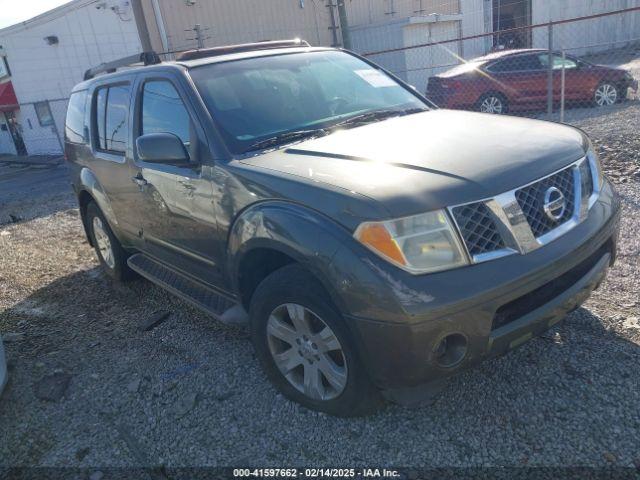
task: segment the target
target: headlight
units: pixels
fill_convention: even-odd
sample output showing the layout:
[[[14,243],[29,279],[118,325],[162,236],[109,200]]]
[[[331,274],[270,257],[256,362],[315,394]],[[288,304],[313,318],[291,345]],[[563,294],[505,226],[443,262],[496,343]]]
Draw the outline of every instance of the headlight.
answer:
[[[592,144],[589,142],[589,147],[586,156],[590,166],[594,183],[595,190],[599,192],[602,188],[603,184],[603,174],[599,156],[596,152]]]
[[[440,210],[414,216],[380,222],[366,222],[360,225],[354,234],[355,238],[378,255],[400,267],[412,273],[425,273],[454,268],[468,263],[459,239],[445,211]]]

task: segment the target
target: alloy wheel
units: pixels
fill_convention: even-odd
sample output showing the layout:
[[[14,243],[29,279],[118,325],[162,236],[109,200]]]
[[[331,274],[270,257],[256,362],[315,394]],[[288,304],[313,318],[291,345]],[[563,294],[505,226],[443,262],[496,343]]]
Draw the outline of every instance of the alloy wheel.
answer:
[[[598,106],[607,106],[612,105],[616,103],[618,98],[618,93],[616,88],[612,84],[605,83],[598,87],[595,93],[595,101]]]
[[[338,397],[346,387],[348,374],[346,358],[341,344],[334,332],[320,317],[310,310],[298,304],[288,303],[279,306],[273,310],[267,321],[267,339],[270,352],[277,368],[293,387],[311,399],[325,401]]]
[[[99,217],[94,217],[92,222],[94,237],[101,257],[107,266],[113,270],[115,267],[115,259],[110,239],[106,231],[102,221]]]
[[[502,100],[496,96],[487,96],[482,102],[480,106],[480,111],[484,113],[498,114],[502,113],[504,108]]]

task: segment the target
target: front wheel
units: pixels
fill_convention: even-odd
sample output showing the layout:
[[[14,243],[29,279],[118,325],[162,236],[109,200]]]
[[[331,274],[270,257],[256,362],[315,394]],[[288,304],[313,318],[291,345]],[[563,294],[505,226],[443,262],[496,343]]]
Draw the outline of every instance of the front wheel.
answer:
[[[594,95],[594,103],[600,107],[613,105],[619,101],[620,95],[617,87],[613,83],[607,82],[602,82],[596,89]]]
[[[269,379],[286,397],[311,409],[339,416],[353,416],[366,414],[375,411],[380,404],[380,395],[371,382],[357,353],[352,339],[343,319],[318,281],[298,264],[291,264],[280,269],[268,276],[259,286],[252,299],[250,308],[252,340],[259,360]]]
[[[508,102],[506,98],[501,94],[497,93],[487,93],[482,96],[478,101],[476,105],[478,111],[483,113],[498,114],[504,114],[508,112]]]

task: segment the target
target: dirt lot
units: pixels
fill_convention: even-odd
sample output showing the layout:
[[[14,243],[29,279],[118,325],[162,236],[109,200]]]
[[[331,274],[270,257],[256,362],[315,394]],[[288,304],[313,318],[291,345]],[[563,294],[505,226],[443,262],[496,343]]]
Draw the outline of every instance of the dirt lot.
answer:
[[[0,169],[0,334],[4,335],[10,367],[10,384],[0,400],[0,466],[77,466],[96,470],[121,466],[225,466],[346,465],[463,466],[548,466],[569,465],[640,468],[640,258],[640,137],[637,130],[640,107],[634,103],[595,113],[578,112],[574,121],[592,134],[608,172],[616,182],[624,203],[620,256],[607,281],[585,305],[552,330],[515,351],[454,378],[433,404],[412,410],[391,405],[373,417],[345,420],[307,411],[281,398],[264,378],[253,355],[246,331],[221,325],[141,279],[125,286],[112,283],[99,269],[93,252],[84,240],[77,211],[61,167],[45,170],[51,181],[44,190],[40,173],[30,168],[8,179]],[[138,324],[158,311],[170,311],[170,317],[150,331],[141,331]]]

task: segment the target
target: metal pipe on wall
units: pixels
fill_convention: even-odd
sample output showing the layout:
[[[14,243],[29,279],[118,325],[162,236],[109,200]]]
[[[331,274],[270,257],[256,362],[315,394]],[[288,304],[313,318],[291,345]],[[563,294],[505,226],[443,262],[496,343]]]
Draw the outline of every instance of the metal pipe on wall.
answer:
[[[158,0],[151,0],[151,2],[159,32],[161,39],[163,50],[165,52],[169,51],[168,39],[165,25],[160,7]]]

